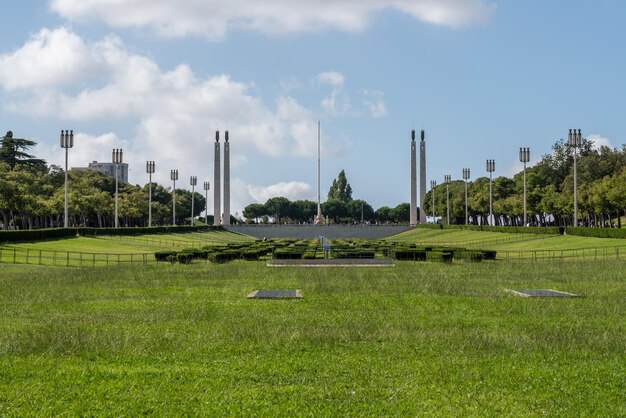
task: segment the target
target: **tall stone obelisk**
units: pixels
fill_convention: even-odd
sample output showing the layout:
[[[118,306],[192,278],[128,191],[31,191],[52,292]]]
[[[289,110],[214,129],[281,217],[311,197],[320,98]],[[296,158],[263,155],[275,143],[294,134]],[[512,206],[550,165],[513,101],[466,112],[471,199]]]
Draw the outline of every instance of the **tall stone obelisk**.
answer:
[[[229,146],[229,132],[225,130],[224,157],[224,166],[223,189],[224,187],[223,196],[223,214],[222,225],[230,225],[230,169]]]
[[[216,226],[221,225],[221,175],[220,152],[219,135],[219,131],[216,131],[215,138],[215,143],[214,150],[215,154],[214,159],[214,225]]]
[[[416,157],[416,151],[415,130],[411,131],[410,165],[411,163],[410,170],[410,225],[416,225],[418,221],[417,210],[417,180]]]
[[[425,136],[425,132],[422,128],[421,132],[420,151],[420,194],[419,217],[419,222],[423,224],[426,223],[426,214],[424,210],[425,199],[426,195],[426,153]]]
[[[317,225],[324,224],[325,221],[324,218],[321,207],[320,178],[321,144],[321,128],[320,121],[318,121],[318,148],[317,171],[317,214],[314,218],[314,224]]]

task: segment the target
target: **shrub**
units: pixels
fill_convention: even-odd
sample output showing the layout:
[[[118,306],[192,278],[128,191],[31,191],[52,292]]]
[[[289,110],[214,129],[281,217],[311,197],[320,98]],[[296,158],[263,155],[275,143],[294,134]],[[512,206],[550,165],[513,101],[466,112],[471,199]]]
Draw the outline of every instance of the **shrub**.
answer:
[[[169,250],[167,251],[159,251],[154,253],[155,258],[157,262],[164,261],[169,261],[167,257],[172,256],[176,257],[177,251],[173,251]]]
[[[614,228],[601,228],[579,227],[567,227],[566,230],[567,235],[590,237],[605,238],[617,238],[622,239],[626,238],[626,229]]]

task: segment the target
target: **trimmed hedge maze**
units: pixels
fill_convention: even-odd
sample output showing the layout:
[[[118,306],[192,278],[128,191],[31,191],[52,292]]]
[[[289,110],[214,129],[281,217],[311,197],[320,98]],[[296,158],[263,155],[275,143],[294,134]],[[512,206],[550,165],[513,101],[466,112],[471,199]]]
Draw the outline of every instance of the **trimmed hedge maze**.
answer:
[[[459,247],[441,247],[431,246],[421,247],[399,243],[362,239],[350,239],[333,240],[330,249],[324,249],[319,239],[307,240],[283,239],[278,239],[267,241],[258,241],[250,243],[233,243],[223,246],[214,246],[199,248],[186,248],[178,251],[172,250],[155,252],[155,259],[160,262],[167,262],[187,264],[197,260],[207,260],[214,263],[222,263],[237,260],[255,261],[271,259],[322,259],[326,258],[343,259],[371,259],[380,258],[407,261],[425,261],[450,262],[457,260],[468,262],[480,262],[484,260],[495,260],[497,253],[491,250],[471,250]]]

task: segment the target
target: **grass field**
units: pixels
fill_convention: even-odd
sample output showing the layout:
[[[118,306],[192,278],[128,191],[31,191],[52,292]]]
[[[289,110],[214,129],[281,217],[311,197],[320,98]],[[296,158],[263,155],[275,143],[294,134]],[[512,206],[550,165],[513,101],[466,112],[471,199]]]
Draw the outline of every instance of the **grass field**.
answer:
[[[0,265],[0,415],[229,415],[405,415],[626,416],[626,261],[495,262],[474,264],[398,263],[395,268],[307,269],[267,269],[262,262],[235,262],[224,265],[207,264],[76,268]],[[252,289],[299,288],[305,296],[302,301],[257,301],[244,298]],[[516,297],[504,290],[512,288],[551,288],[583,295],[576,299],[533,299]]]

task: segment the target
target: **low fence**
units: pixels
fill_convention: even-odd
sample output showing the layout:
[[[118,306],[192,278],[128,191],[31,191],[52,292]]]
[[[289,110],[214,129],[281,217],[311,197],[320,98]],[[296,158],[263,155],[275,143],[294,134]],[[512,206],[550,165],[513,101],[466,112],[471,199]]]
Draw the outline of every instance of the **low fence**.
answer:
[[[126,264],[145,264],[157,262],[153,253],[116,254],[108,253],[96,253],[74,252],[48,250],[30,249],[15,247],[0,247],[0,263],[27,264],[37,265],[86,267],[89,266],[104,266]]]
[[[507,251],[497,250],[497,260],[546,260],[569,259],[604,260],[613,259],[615,260],[626,259],[626,247],[601,247],[597,248],[570,249],[560,250],[543,250],[521,251]]]

